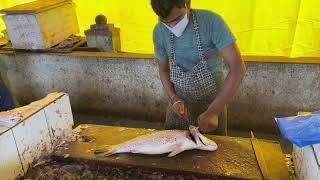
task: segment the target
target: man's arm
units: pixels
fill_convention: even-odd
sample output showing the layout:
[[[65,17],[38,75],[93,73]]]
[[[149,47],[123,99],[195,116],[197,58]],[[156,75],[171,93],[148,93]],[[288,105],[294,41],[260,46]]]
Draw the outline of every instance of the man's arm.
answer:
[[[172,106],[172,110],[181,118],[186,117],[187,113],[185,112],[187,111],[185,105],[184,107],[184,102],[180,100],[178,96],[176,94],[173,83],[170,80],[170,74],[169,61],[167,60],[163,61],[157,60],[159,67],[159,69],[160,79],[167,94],[170,98],[170,99]]]
[[[160,79],[162,83],[165,90],[165,91],[170,98],[174,97],[176,95],[173,84],[170,80],[170,73],[169,64],[168,60],[157,60],[159,67],[159,71]],[[171,101],[174,99],[170,99]]]
[[[214,100],[210,105],[208,109],[208,111],[212,114],[218,115],[219,114],[223,111],[224,107],[235,93],[238,88],[243,77],[245,75],[246,69],[241,57],[239,50],[236,44],[234,42],[233,44],[225,48],[221,52],[226,64],[228,65],[229,69],[228,75],[227,76],[224,82],[222,87],[219,92],[217,96]]]
[[[224,82],[224,83],[217,96],[210,105],[206,111],[201,114],[198,118],[199,127],[201,131],[205,132],[209,132],[216,129],[218,126],[218,115],[224,110],[224,106],[226,105],[228,101],[235,93],[238,88],[241,81],[245,73],[245,66],[241,59],[240,53],[235,43],[227,47],[222,50],[222,55],[224,58],[225,62],[229,67],[229,72]]]

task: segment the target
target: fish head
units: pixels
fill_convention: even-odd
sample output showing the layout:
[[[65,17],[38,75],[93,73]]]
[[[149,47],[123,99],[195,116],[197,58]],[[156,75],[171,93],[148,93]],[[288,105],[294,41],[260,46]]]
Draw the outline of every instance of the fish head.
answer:
[[[215,151],[217,148],[217,144],[213,141],[209,139],[200,133],[199,128],[191,125],[189,127],[190,137],[191,135],[193,140],[196,144],[198,149],[210,151]]]

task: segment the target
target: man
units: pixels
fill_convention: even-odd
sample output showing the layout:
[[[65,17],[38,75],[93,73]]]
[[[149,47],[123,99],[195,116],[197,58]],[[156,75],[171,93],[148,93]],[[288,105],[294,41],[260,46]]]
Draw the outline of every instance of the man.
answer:
[[[151,0],[151,4],[154,11],[159,16],[159,22],[154,29],[153,38],[155,50],[155,54],[159,67],[160,78],[164,88],[170,99],[170,104],[167,109],[165,127],[167,129],[187,129],[189,124],[198,125],[202,132],[211,132],[222,135],[227,135],[226,104],[236,91],[243,77],[245,69],[233,35],[221,17],[215,13],[205,10],[194,10],[190,9],[190,1],[180,0]],[[223,74],[223,60],[229,66],[229,71],[225,80]]]

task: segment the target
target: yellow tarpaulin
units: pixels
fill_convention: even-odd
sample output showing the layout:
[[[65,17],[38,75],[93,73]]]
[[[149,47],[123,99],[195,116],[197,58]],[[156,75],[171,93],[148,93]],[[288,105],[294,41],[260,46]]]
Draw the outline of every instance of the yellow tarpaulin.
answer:
[[[243,55],[266,56],[305,57],[320,57],[320,14],[318,8],[320,5],[320,0],[223,0],[192,0],[192,8],[209,9],[221,15],[225,20],[237,38],[237,42]],[[150,0],[74,0],[77,7],[77,12],[81,33],[94,23],[94,19],[97,14],[103,14],[107,16],[109,23],[112,23],[121,30],[121,43],[122,51],[126,52],[143,53],[153,53],[152,34],[153,28],[157,20],[150,5]],[[6,8],[14,5],[26,2],[30,2],[30,0],[0,0],[0,9]],[[0,20],[0,29],[5,29],[4,24]]]

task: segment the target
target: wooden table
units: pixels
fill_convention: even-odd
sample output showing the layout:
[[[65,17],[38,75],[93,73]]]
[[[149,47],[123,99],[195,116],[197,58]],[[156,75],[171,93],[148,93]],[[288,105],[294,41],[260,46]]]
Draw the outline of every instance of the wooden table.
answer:
[[[113,155],[106,158],[96,158],[93,152],[99,145],[115,145],[121,143],[138,136],[154,132],[157,130],[148,129],[126,128],[122,127],[91,125],[80,125],[74,131],[81,131],[80,135],[94,140],[91,142],[83,142],[77,141],[65,144],[53,153],[53,159],[67,161],[80,161],[94,163],[111,167],[132,168],[136,168],[143,169],[147,171],[156,171],[160,172],[211,178],[260,179],[290,179],[279,144],[277,142],[269,141],[256,140],[255,148],[253,148],[252,139],[248,138],[229,137],[219,136],[206,136],[217,143],[218,148],[215,152],[211,152],[196,150],[186,151],[172,158],[168,158],[166,154],[162,155],[120,154]],[[255,154],[259,154],[259,161],[262,157],[263,162],[259,163]],[[262,174],[260,169],[267,170],[267,174]],[[263,168],[259,168],[262,164]]]

